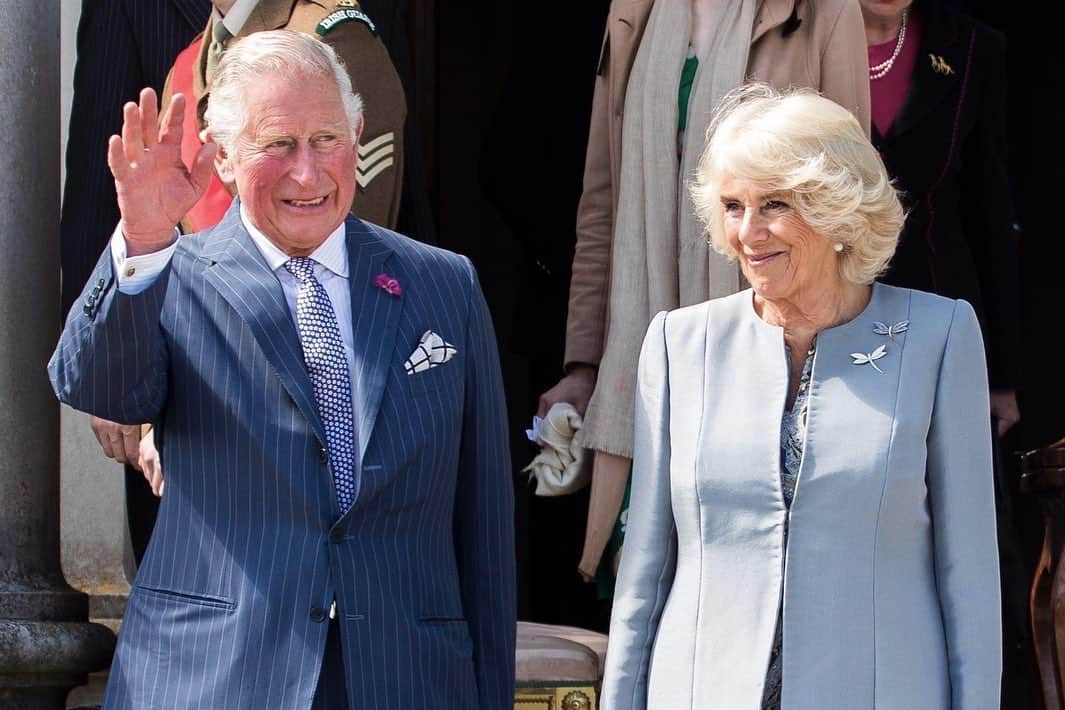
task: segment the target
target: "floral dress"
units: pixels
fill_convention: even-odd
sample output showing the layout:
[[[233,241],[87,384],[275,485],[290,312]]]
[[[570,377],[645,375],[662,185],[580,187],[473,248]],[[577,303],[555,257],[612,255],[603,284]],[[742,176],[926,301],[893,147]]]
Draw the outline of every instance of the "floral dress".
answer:
[[[808,398],[815,348],[812,344],[806,356],[795,400],[790,408],[785,409],[781,424],[781,486],[785,504],[790,512],[798,478],[805,440],[808,408]],[[783,605],[781,604],[763,693],[762,710],[780,710],[782,683],[782,620]],[[784,536],[785,554],[788,530],[785,526]],[[788,357],[790,363],[791,353],[789,348]]]

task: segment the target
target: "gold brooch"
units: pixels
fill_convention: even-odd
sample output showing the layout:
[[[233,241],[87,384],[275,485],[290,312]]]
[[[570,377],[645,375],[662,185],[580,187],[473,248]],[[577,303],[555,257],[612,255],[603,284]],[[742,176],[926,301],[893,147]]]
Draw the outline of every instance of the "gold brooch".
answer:
[[[929,54],[929,57],[931,61],[933,70],[938,73],[945,75],[949,75],[954,74],[954,70],[941,55]]]

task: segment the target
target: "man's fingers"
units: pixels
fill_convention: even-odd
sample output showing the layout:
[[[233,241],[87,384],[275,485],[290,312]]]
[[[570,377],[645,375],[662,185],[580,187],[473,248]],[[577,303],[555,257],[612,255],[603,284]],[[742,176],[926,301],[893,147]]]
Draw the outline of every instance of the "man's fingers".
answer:
[[[122,138],[117,135],[112,135],[108,142],[108,148],[107,161],[114,178],[119,181],[125,180],[128,176],[130,169],[129,163],[124,153]]]
[[[116,458],[113,442],[109,436],[105,433],[97,433],[97,439],[105,456],[112,459]]]
[[[140,427],[136,426],[128,427],[124,426],[121,431],[122,441],[121,443],[126,461],[135,468],[140,469]]]
[[[161,131],[158,122],[158,107],[155,92],[150,88],[143,88],[140,94],[139,101],[139,107],[141,118],[141,130],[145,149],[150,149],[158,143],[158,137]]]
[[[182,140],[185,99],[183,94],[174,94],[165,110],[159,127],[160,137],[160,142],[179,146]]]
[[[143,466],[143,474],[146,481],[149,485],[154,495],[160,497],[162,493],[164,478],[161,463],[156,452],[152,449],[151,455],[142,458],[141,462]]]
[[[136,103],[129,102],[124,105],[123,110],[122,142],[126,159],[131,164],[139,160],[144,149],[142,137],[140,109]]]
[[[162,494],[163,485],[164,481],[162,468],[157,459],[156,458],[155,464],[152,469],[151,478],[149,482],[153,493],[159,498]]]
[[[214,161],[218,148],[217,144],[213,143],[205,143],[198,152],[191,167],[190,176],[190,181],[199,195],[205,192],[209,183],[214,167]]]

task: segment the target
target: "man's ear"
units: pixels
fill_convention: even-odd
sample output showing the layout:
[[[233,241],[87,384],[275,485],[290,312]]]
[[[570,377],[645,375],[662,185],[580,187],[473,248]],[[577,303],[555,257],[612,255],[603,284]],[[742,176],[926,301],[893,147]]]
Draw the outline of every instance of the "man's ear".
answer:
[[[364,129],[365,123],[364,117],[360,114],[357,124],[354,131],[354,142],[357,147],[360,142],[362,133]]]

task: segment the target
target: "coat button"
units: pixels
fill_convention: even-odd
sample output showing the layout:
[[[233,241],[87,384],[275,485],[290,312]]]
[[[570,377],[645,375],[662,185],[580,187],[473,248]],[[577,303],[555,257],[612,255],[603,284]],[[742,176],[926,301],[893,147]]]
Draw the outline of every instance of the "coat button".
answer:
[[[329,453],[327,447],[322,447],[319,451],[319,458],[322,463],[327,463],[329,458]]]
[[[341,528],[335,528],[329,532],[329,539],[332,544],[339,544],[343,542],[345,537],[345,531]]]
[[[313,607],[310,613],[310,619],[314,622],[319,623],[323,622],[327,618],[327,614],[325,610],[318,607]]]

